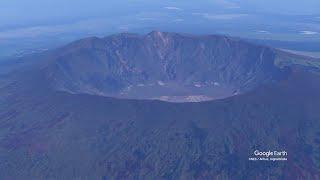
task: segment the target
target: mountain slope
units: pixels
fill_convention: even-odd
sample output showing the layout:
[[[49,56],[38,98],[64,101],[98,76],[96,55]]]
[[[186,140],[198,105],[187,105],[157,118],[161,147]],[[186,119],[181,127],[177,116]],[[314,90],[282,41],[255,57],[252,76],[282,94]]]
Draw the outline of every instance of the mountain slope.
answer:
[[[319,179],[320,117],[319,111],[320,99],[320,79],[318,75],[298,71],[294,73],[286,80],[268,87],[262,87],[248,94],[211,102],[174,104],[155,101],[122,100],[89,95],[73,95],[68,93],[51,91],[45,88],[12,95],[8,95],[7,106],[0,114],[1,141],[0,146],[1,161],[0,170],[2,179],[11,178],[67,179],[82,178],[99,179],[103,178],[130,179],[203,179],[226,178],[237,179],[260,179],[268,176],[271,179]],[[263,151],[271,150],[288,151],[288,161],[282,162],[253,162],[248,160],[256,149]],[[42,79],[35,74],[33,78],[24,81],[31,87],[37,85],[29,83],[35,80],[38,82]]]
[[[233,95],[251,90],[260,85],[270,83],[282,79],[283,71],[274,64],[278,53],[270,48],[249,43],[233,38],[221,36],[196,36],[154,31],[146,35],[128,34],[119,34],[100,39],[96,38],[89,38],[75,42],[55,51],[54,55],[46,58],[51,60],[44,71],[49,81],[53,81],[53,86],[57,89],[74,93],[82,93],[139,99],[158,99],[162,97],[176,97],[203,96],[212,99],[228,97]]]
[[[301,63],[303,57],[280,52],[273,49],[219,36],[190,36],[168,33],[155,32],[144,36],[128,34],[115,35],[104,39],[92,38],[75,42],[65,47],[35,56],[31,64],[23,65],[0,75],[1,84],[0,89],[0,163],[0,179],[177,179],[262,179],[266,177],[270,179],[319,179],[320,159],[320,76],[316,67],[305,66],[300,63],[290,63],[291,58]],[[116,97],[149,99],[155,95],[188,95],[201,92],[206,95],[218,95],[212,89],[203,87],[202,81],[212,81],[216,84],[219,79],[219,85],[213,84],[215,88],[238,90],[239,94],[232,92],[219,100],[197,103],[173,103],[151,100],[133,100],[104,97],[110,95]],[[266,151],[288,151],[287,161],[266,162],[260,161],[249,161],[255,150]],[[140,95],[130,93],[122,95],[120,89],[137,83],[141,89],[135,89]],[[162,53],[173,71],[168,71],[161,64]],[[158,83],[151,89],[140,85],[144,83]],[[211,57],[216,57],[211,65],[209,63]],[[205,49],[201,50],[201,43],[205,43]],[[149,95],[144,95],[151,90],[155,90]],[[196,82],[198,86],[189,87]]]

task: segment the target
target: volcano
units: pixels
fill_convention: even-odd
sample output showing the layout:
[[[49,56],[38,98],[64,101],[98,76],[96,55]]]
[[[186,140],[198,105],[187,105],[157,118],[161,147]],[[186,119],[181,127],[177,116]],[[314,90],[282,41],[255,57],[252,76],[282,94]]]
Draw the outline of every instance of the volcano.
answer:
[[[213,35],[199,36],[155,31],[145,35],[133,34],[117,34],[102,38],[88,38],[77,41],[60,48],[10,61],[1,65],[0,82],[0,179],[262,179],[266,177],[270,179],[320,179],[320,79],[318,59],[292,54],[268,47],[252,44],[237,38]],[[286,161],[249,161],[257,150],[262,152],[273,151],[287,151]]]

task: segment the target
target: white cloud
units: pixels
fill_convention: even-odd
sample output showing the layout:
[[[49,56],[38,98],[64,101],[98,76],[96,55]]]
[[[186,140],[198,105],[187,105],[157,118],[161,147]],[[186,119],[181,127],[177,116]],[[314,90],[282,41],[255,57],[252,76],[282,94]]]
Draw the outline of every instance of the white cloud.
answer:
[[[258,33],[265,34],[270,34],[270,32],[268,31],[262,30],[257,31]]]
[[[0,39],[20,38],[29,37],[35,37],[42,34],[46,34],[57,33],[61,31],[61,27],[57,27],[53,28],[48,26],[49,27],[42,26],[39,26],[35,27],[30,27],[17,29],[13,30],[3,31],[0,32]]]
[[[226,0],[211,0],[212,2],[220,6],[224,6],[223,7],[231,9],[240,8],[240,6],[236,3]]]
[[[64,33],[71,33],[76,31],[79,32],[92,32],[107,26],[110,23],[106,20],[104,19],[93,19],[89,20],[81,21],[70,24],[52,25],[51,27],[50,25],[46,26],[45,25],[41,26],[26,27],[4,31],[0,31],[0,40],[6,39],[19,38],[33,38],[41,36],[56,35]]]
[[[231,14],[217,14],[201,13],[192,13],[193,15],[197,15],[210,20],[229,20],[245,17],[250,16],[247,14],[235,14],[237,13]]]
[[[141,21],[151,21],[158,20],[156,18],[144,17],[138,19]]]
[[[162,12],[142,12],[140,13],[139,13],[135,15],[136,19],[140,20],[141,21],[157,21],[165,19],[169,17],[168,13]]]
[[[185,20],[183,19],[177,18],[179,19],[175,19],[172,21],[178,23],[179,22],[183,22]]]
[[[124,31],[129,31],[130,27],[129,29],[129,26],[125,25],[122,26],[121,27],[120,25],[119,30]]]
[[[300,31],[300,34],[307,35],[314,35],[318,34],[318,32],[310,31]]]
[[[163,7],[168,10],[172,10],[181,11],[182,9],[177,7],[169,6],[167,7]]]

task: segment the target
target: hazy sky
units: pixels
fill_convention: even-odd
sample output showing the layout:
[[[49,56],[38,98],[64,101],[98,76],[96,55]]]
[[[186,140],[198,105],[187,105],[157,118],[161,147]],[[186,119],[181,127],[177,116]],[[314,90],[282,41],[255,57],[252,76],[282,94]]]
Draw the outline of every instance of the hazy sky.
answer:
[[[320,0],[0,0],[0,56],[24,49],[32,49],[47,48],[51,45],[60,45],[81,38],[91,36],[105,36],[109,34],[123,32],[133,32],[144,33],[155,30],[207,34],[222,34],[250,38],[285,40],[320,41]]]
[[[237,12],[248,13],[259,12],[263,13],[267,12],[271,13],[288,14],[314,14],[320,12],[320,0],[236,0],[2,0],[0,7],[0,27],[19,25],[26,25],[34,23],[59,23],[62,21],[72,20],[76,18],[81,18],[97,16],[110,16],[123,15],[138,12],[157,10],[158,9],[166,6],[179,8],[189,10],[196,9],[199,11],[203,10],[204,12],[213,11]]]

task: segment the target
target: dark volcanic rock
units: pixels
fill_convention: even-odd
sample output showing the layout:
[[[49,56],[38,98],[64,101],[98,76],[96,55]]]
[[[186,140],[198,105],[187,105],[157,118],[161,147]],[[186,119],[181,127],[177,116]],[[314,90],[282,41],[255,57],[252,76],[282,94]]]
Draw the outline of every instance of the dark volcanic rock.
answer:
[[[320,79],[318,75],[301,72],[293,72],[288,80],[265,87],[261,87],[250,93],[212,102],[174,104],[157,101],[122,100],[90,95],[79,95],[52,91],[45,88],[32,91],[28,94],[20,93],[8,96],[6,107],[1,109],[0,118],[1,137],[0,142],[0,175],[1,179],[71,179],[80,178],[99,179],[103,178],[112,179],[257,179],[268,177],[272,179],[319,179],[320,117],[319,111],[320,103]],[[280,151],[284,150],[288,152],[288,161],[280,162],[256,162],[248,160],[256,149],[263,151],[274,150]],[[30,84],[31,80],[25,80],[26,84]],[[37,82],[42,79],[38,77]]]
[[[270,48],[251,44],[240,40],[222,36],[195,36],[161,32],[156,31],[146,35],[126,34],[113,35],[102,39],[96,38],[89,38],[78,41],[56,51],[45,71],[49,81],[52,81],[55,88],[74,93],[83,93],[109,96],[146,99],[158,98],[164,96],[205,96],[212,99],[231,96],[235,93],[245,92],[261,85],[279,80],[281,76],[281,70],[275,66],[276,51]]]
[[[257,46],[237,40],[219,36],[188,36],[171,33],[154,32],[144,36],[129,34],[115,35],[104,39],[92,38],[75,42],[65,47],[37,56],[33,65],[24,65],[0,76],[0,106],[0,179],[266,179],[320,179],[320,170],[320,77],[318,69],[306,67],[302,61],[292,66],[290,59],[297,61],[303,57],[285,54],[269,48]],[[171,103],[152,100],[134,100],[110,98],[105,96],[149,98],[153,95],[161,95],[170,92],[178,97],[182,91],[187,96],[195,92],[210,93],[212,89],[205,86],[205,81],[212,81],[215,87],[233,88],[243,94],[219,100],[197,103]],[[266,162],[249,160],[255,150],[266,151],[288,151],[287,161]],[[138,84],[127,96],[120,94],[125,87],[131,87]],[[145,87],[147,83],[158,83],[152,88]],[[158,92],[147,94],[148,90],[155,90]],[[197,86],[191,88],[190,83]],[[134,94],[134,90],[141,93]]]

